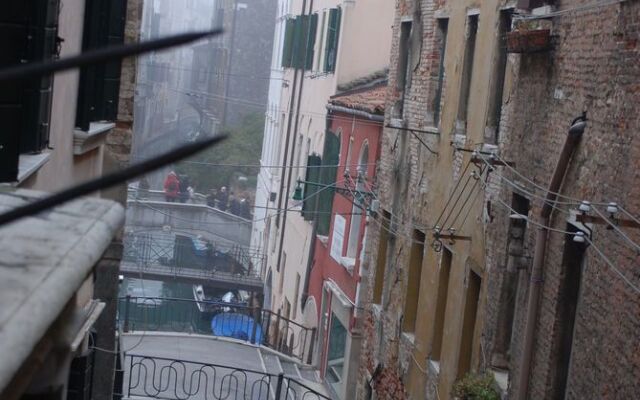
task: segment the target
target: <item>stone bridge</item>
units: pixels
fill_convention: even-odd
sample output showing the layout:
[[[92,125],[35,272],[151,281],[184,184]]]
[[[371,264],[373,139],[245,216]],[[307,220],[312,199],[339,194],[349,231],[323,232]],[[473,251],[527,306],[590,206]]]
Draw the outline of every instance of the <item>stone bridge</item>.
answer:
[[[126,221],[127,231],[133,233],[143,231],[163,230],[187,234],[191,236],[201,235],[205,238],[217,243],[228,245],[236,245],[248,247],[250,244],[252,221],[240,217],[208,206],[201,203],[174,203],[164,201],[162,192],[147,192],[145,198],[136,198],[130,195],[127,202]]]

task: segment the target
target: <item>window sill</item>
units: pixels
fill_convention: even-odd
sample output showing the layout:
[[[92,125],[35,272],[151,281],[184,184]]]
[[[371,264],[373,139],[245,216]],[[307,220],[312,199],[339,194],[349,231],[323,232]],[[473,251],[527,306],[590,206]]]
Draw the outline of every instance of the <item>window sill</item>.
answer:
[[[354,269],[356,260],[354,259],[356,258],[345,257],[341,257],[340,264],[351,274],[353,274]]]
[[[389,122],[389,127],[394,128],[403,128],[404,126],[404,120],[401,118],[391,118]]]
[[[440,370],[440,362],[435,360],[429,359],[428,360],[428,366],[431,372],[437,377],[439,376]]]
[[[47,163],[51,156],[51,152],[45,152],[37,154],[21,154],[19,157],[19,169],[17,182],[12,185],[18,186],[27,179],[34,174],[46,163]]]
[[[401,338],[402,336],[402,341],[409,344],[413,347],[415,344],[415,336],[413,332],[402,332]]]
[[[376,320],[380,320],[381,319],[382,311],[382,305],[380,304],[374,304],[376,303],[372,304],[372,308],[373,314]]]
[[[91,122],[89,130],[90,131],[74,130],[73,153],[75,155],[82,155],[97,148],[105,142],[106,137],[111,131],[115,127],[115,123],[97,122]]]
[[[325,248],[328,246],[328,236],[326,236],[318,235],[317,238]]]
[[[437,135],[440,135],[440,130],[438,127],[432,126],[428,126],[422,129],[422,130],[429,133]]]
[[[507,394],[508,388],[509,376],[509,372],[506,370],[490,369],[491,372],[503,396]]]

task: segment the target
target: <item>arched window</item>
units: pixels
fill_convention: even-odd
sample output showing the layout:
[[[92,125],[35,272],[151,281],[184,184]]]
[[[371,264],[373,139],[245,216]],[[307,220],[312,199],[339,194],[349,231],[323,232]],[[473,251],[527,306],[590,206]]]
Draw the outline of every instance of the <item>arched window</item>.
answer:
[[[357,254],[362,222],[364,215],[362,199],[357,198],[353,200],[352,211],[347,250],[347,257],[352,258],[356,258]],[[358,164],[355,181],[355,186],[357,191],[365,191],[365,182],[367,175],[369,152],[368,142],[365,142],[362,146],[358,160]]]

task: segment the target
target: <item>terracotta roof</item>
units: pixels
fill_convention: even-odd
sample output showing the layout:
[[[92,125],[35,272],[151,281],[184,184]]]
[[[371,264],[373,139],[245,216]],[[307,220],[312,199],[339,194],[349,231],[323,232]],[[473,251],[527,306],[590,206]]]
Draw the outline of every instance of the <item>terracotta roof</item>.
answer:
[[[376,85],[376,86],[364,89],[336,95],[331,97],[330,104],[375,114],[384,115],[387,89],[387,84]]]

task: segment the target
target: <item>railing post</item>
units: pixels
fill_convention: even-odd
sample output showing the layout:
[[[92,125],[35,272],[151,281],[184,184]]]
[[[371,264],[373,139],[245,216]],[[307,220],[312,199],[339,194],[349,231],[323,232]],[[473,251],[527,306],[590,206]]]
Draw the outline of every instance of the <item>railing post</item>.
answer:
[[[316,328],[312,328],[311,333],[311,340],[309,346],[309,350],[307,357],[307,364],[311,365],[313,360],[314,345],[317,331]]]
[[[124,322],[123,331],[125,332],[129,332],[129,319],[130,305],[131,295],[127,295],[126,297]]]
[[[284,377],[284,373],[279,373],[276,387],[275,396],[275,400],[280,400],[281,396],[282,389]]]
[[[274,348],[279,351],[280,349],[279,341],[280,337],[280,326],[281,312],[282,311],[278,310],[276,319],[275,334]]]
[[[252,311],[253,317],[253,321],[251,337],[251,341],[250,341],[252,344],[256,344],[256,335],[258,323],[258,307],[253,307]]]

